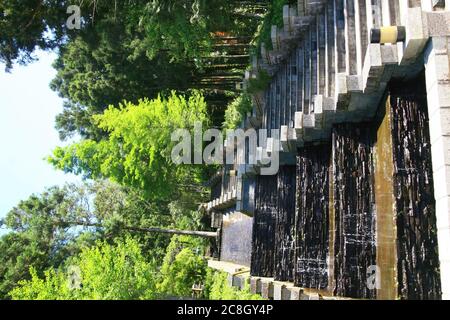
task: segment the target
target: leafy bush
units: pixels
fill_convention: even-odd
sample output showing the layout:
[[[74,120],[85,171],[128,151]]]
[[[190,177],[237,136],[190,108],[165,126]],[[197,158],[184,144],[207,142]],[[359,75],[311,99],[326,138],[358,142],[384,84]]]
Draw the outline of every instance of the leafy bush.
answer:
[[[163,296],[187,297],[191,296],[193,284],[201,284],[206,276],[207,263],[202,255],[204,246],[204,240],[185,236],[174,236],[169,246],[162,266],[160,275],[161,279],[158,285],[158,292]]]
[[[297,2],[293,0],[273,0],[270,5],[269,10],[264,19],[262,24],[256,37],[256,45],[258,54],[260,57],[260,51],[261,43],[265,43],[266,49],[271,50],[273,49],[271,37],[271,31],[272,25],[276,25],[279,27],[283,27],[283,6],[287,4],[294,4]]]
[[[200,91],[194,91],[189,96],[179,95],[173,92],[167,97],[159,97],[153,100],[143,99],[137,105],[128,102],[121,104],[117,109],[111,106],[103,114],[94,116],[94,121],[98,127],[109,134],[108,138],[98,142],[91,140],[85,140],[63,147],[57,147],[47,160],[57,169],[76,174],[92,179],[107,178],[126,186],[142,191],[150,200],[174,199],[181,191],[183,185],[198,185],[201,181],[201,175],[202,167],[175,164],[172,160],[172,151],[174,146],[179,143],[171,140],[172,133],[178,129],[186,129],[192,133],[195,124],[199,122],[206,126],[208,125],[207,105]]]
[[[235,129],[240,125],[247,113],[252,111],[252,103],[251,99],[249,95],[244,93],[239,96],[232,102],[228,106],[225,112],[225,122],[223,123],[223,127],[225,130],[230,129]]]
[[[263,300],[261,296],[250,293],[250,288],[247,283],[243,290],[239,290],[229,285],[227,280],[228,276],[226,273],[213,271],[210,269],[208,272],[205,287],[205,296],[210,300]]]
[[[69,281],[74,276],[68,267],[67,271],[50,269],[46,271],[44,279],[39,278],[34,268],[30,268],[31,280],[19,282],[19,287],[10,292],[10,296],[16,300],[118,300],[151,299],[155,297],[156,288],[155,283],[155,266],[146,262],[136,241],[128,239],[123,242],[117,241],[114,246],[101,241],[95,247],[83,249],[81,254],[72,260],[70,264],[76,266],[80,273],[75,275],[80,282],[80,288],[69,288]]]
[[[271,80],[271,79],[270,75],[264,70],[259,72],[257,78],[253,78],[249,79],[249,85],[246,91],[250,94],[254,94],[264,90],[267,88]]]

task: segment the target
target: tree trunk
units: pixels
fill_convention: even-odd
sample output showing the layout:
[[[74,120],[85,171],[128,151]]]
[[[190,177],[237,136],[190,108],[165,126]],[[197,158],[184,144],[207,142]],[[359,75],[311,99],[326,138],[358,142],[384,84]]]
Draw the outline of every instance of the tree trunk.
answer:
[[[182,230],[169,229],[159,228],[146,228],[127,226],[120,227],[125,230],[132,231],[147,233],[157,233],[179,235],[184,235],[201,237],[206,238],[217,238],[217,232],[198,231]],[[65,226],[79,226],[90,227],[103,228],[104,226],[99,223],[95,223],[78,221],[72,222],[63,221],[59,221],[55,224]]]

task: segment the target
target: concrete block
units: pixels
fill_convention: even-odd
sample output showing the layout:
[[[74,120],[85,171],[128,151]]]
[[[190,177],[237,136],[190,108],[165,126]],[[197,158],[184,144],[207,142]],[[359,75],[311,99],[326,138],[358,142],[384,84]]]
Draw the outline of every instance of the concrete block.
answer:
[[[406,24],[406,38],[402,60],[400,63],[401,65],[405,65],[413,63],[419,56],[422,53],[428,39],[428,35],[426,26],[426,22],[424,22],[425,16],[423,15],[421,7],[417,7],[413,8],[409,8],[407,11]]]
[[[290,300],[294,300],[296,301],[301,299],[301,297],[303,290],[301,288],[295,287],[291,287],[290,289],[289,287],[290,295]]]
[[[436,208],[437,228],[440,229],[449,229],[450,227],[450,197],[445,197],[436,201]],[[450,255],[450,249],[449,251],[447,246],[447,249]]]
[[[240,289],[241,287],[241,277],[237,275],[233,275],[232,282],[232,286],[237,288]]]
[[[290,300],[290,293],[288,285],[284,284],[286,283],[274,282],[274,300]]]
[[[450,108],[450,83],[447,85],[439,85],[437,84],[428,89],[427,91],[428,109],[430,120],[433,118],[434,113],[441,108]]]
[[[334,113],[336,110],[336,104],[334,99],[329,97],[323,97],[323,108],[322,108],[324,113]]]
[[[433,144],[439,139],[444,136],[445,137],[450,137],[450,107],[448,108],[439,108],[434,112],[429,114],[430,120],[430,135],[431,143]],[[449,141],[442,141],[445,142]]]
[[[317,95],[313,97],[314,108],[314,112],[316,115],[324,113],[323,112],[323,96],[321,95]]]
[[[438,54],[434,55],[434,63],[435,67],[434,74],[435,72],[436,81],[440,84],[444,84],[449,82],[450,80],[450,67],[449,56],[446,51],[444,54]]]
[[[271,279],[261,279],[261,296],[265,299],[273,299],[274,297],[274,289],[273,280]]]
[[[301,112],[295,112],[295,118],[294,122],[295,122],[294,126],[297,133],[297,135],[301,135],[303,128],[303,113]]]
[[[250,280],[250,292],[253,294],[261,294],[262,290],[261,279],[259,278],[252,277]]]
[[[435,200],[439,200],[445,197],[450,196],[450,166],[445,166],[433,173],[434,180]]]
[[[234,279],[233,274],[228,274],[227,277],[227,282],[229,286],[233,287],[234,285]]]
[[[440,262],[441,280],[442,292],[443,294],[442,299],[445,299],[450,300],[450,260],[441,260]]]
[[[374,99],[372,95],[365,94],[361,93],[353,93],[351,97],[348,109],[350,111],[356,112],[360,112],[363,116],[366,115],[372,111],[371,109],[376,109],[379,103],[378,99]],[[374,106],[373,104],[375,104],[375,108]]]
[[[433,37],[429,43],[425,51],[424,58],[426,68],[427,84],[428,88],[435,84],[438,79],[445,80],[445,73],[448,72],[449,67],[448,65],[449,63],[445,61],[446,56],[448,60],[448,37]],[[444,59],[436,58],[437,57],[441,57],[444,56]]]
[[[342,99],[341,96],[349,94],[348,93],[347,78],[347,74],[343,73],[337,73],[336,76],[336,85],[335,83],[336,91],[336,100]]]
[[[298,144],[298,138],[296,130],[293,128],[289,128],[288,133],[288,141],[289,149],[291,152],[295,152],[297,148]]]
[[[366,54],[362,72],[362,84],[364,93],[368,94],[376,92],[378,88],[379,77],[380,78],[383,71],[381,48],[381,44],[369,44]]]
[[[317,293],[311,293],[309,296],[309,300],[312,300],[316,301],[320,300],[320,295]]]
[[[245,289],[245,288],[248,284],[249,286],[250,280],[249,274],[242,274],[237,276],[239,285],[238,288],[241,290]]]
[[[398,65],[399,60],[398,59],[398,53],[397,46],[395,45],[382,45],[381,48],[382,64],[385,65]]]
[[[314,127],[317,129],[322,128],[323,114],[323,97],[322,95],[318,95],[313,98],[314,108]]]
[[[281,47],[281,38],[280,40],[278,29],[276,25],[272,25],[271,30],[271,37],[272,43],[274,50],[279,50]]]
[[[266,150],[267,154],[271,155],[273,153],[274,149],[274,138],[268,138],[267,141],[267,146]]]
[[[360,75],[351,75],[347,77],[347,86],[348,92],[352,92],[350,93],[357,92],[363,92],[363,85],[362,76]]]
[[[288,137],[288,129],[290,129],[286,126],[281,126],[280,133],[280,139],[281,147],[283,152],[289,152]]]
[[[282,291],[286,286],[282,284],[276,282],[273,284],[274,288],[274,300],[279,301],[283,300],[282,297]]]
[[[301,296],[300,300],[320,300],[320,297],[318,293],[308,292],[303,292]]]
[[[450,136],[438,136],[433,142],[431,147],[433,167],[433,171],[437,171],[445,166],[450,166]],[[429,130],[434,131],[434,128]]]
[[[290,24],[291,20],[290,13],[291,12],[290,9],[289,5],[284,5],[283,8],[283,22],[285,30],[285,31],[289,32],[290,30]]]
[[[313,114],[309,114],[307,115],[303,115],[303,128],[314,128],[315,126],[315,115]]]
[[[426,29],[427,33],[430,37],[441,36],[446,36],[450,35],[450,12],[439,11],[441,12],[428,12],[424,14],[425,16],[424,20],[426,21]]]
[[[442,229],[438,229],[438,241],[439,257],[440,261],[450,261],[450,249],[449,251],[450,245],[450,228],[440,228]]]

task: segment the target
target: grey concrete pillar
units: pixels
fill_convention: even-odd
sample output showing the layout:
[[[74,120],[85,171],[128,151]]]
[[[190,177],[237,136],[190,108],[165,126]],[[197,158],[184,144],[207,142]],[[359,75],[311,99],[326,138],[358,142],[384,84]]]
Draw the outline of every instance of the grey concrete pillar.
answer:
[[[430,125],[430,134],[432,146],[433,169],[438,235],[438,241],[443,299],[450,300],[450,36],[444,36],[440,37],[434,37],[429,41],[425,54],[426,79]]]

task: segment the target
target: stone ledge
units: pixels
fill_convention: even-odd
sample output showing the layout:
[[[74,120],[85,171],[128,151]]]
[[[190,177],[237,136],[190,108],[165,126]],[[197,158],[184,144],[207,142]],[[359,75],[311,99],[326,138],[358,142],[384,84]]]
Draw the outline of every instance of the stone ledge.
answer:
[[[250,275],[250,270],[248,267],[242,266],[227,262],[212,260],[208,260],[208,267],[229,274],[228,280],[231,285],[241,290],[244,288],[245,284],[249,284],[251,294],[260,294],[264,299],[285,300],[353,300],[349,298],[330,296],[319,290],[307,289],[295,287],[293,283],[277,281],[273,278],[255,277]]]

